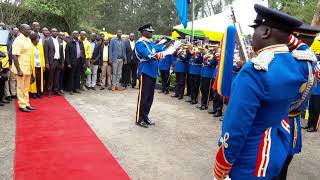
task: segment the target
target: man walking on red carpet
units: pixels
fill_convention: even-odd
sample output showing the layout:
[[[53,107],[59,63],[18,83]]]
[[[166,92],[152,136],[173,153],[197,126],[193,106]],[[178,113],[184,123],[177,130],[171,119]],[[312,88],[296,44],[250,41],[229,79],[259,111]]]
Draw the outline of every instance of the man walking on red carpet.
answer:
[[[32,50],[32,45],[31,40],[27,37],[31,34],[31,30],[30,26],[26,24],[22,24],[20,28],[21,34],[17,37],[12,46],[12,52],[14,65],[13,72],[16,76],[17,82],[17,94],[18,100],[19,110],[23,112],[31,112],[29,111],[34,110],[36,109],[29,105],[29,88],[31,79],[35,80],[32,76],[31,60]]]

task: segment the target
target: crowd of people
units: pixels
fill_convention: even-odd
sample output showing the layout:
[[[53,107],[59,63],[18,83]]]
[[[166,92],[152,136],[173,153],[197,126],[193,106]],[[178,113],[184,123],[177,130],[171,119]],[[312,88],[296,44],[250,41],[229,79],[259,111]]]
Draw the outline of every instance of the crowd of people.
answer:
[[[89,35],[84,31],[73,31],[70,37],[68,33],[60,32],[54,27],[49,32],[48,28],[42,28],[38,22],[35,22],[30,26],[26,24],[22,24],[19,29],[16,27],[11,29],[7,47],[8,61],[2,72],[7,78],[2,81],[1,96],[0,107],[8,103],[13,99],[18,97],[18,102],[20,111],[29,112],[36,109],[29,104],[29,92],[32,98],[42,98],[44,95],[50,97],[54,95],[62,96],[66,92],[71,95],[89,90],[96,90],[97,86],[102,90],[108,89],[114,91],[123,91],[129,86],[136,87],[137,77],[136,73],[137,71],[138,61],[134,51],[135,45],[135,34],[131,33],[128,38],[122,38],[122,30],[118,30],[116,37],[110,39],[102,33],[93,33]]]
[[[35,22],[30,26],[24,23],[19,28],[13,28],[7,45],[8,55],[1,53],[1,57],[8,57],[8,65],[2,65],[0,84],[0,106],[10,102],[13,98],[18,97],[19,110],[23,112],[29,112],[37,109],[29,104],[29,92],[33,98],[41,98],[45,95],[49,97],[56,95],[61,96],[67,92],[71,95],[90,90],[96,90],[98,85],[100,90],[122,91],[129,87],[135,88],[139,77],[139,92],[136,116],[136,124],[145,128],[155,124],[148,117],[153,101],[155,86],[159,71],[161,79],[161,89],[158,93],[169,94],[171,76],[175,73],[176,80],[173,98],[181,100],[188,96],[186,101],[193,105],[197,104],[201,92],[200,110],[208,110],[209,100],[213,101],[213,110],[208,112],[216,117],[222,117],[224,104],[228,104],[223,124],[221,137],[219,141],[220,147],[217,154],[214,172],[215,178],[224,179],[229,174],[231,178],[236,177],[267,177],[277,179],[285,179],[288,167],[295,153],[300,153],[302,146],[300,120],[300,114],[309,105],[309,119],[307,127],[307,132],[316,132],[319,125],[320,88],[317,84],[320,78],[320,63],[316,64],[317,58],[309,47],[320,29],[308,26],[299,20],[281,12],[259,5],[255,5],[255,9],[258,15],[252,26],[254,30],[252,47],[258,53],[251,61],[245,62],[235,56],[233,65],[232,90],[229,105],[228,98],[221,96],[217,90],[216,83],[220,60],[220,44],[201,40],[193,44],[187,40],[175,41],[168,38],[152,40],[153,29],[151,23],[139,28],[142,38],[136,41],[135,33],[131,33],[128,38],[122,38],[122,31],[118,29],[116,37],[110,39],[102,34],[93,33],[89,35],[84,31],[73,31],[70,36],[64,32],[60,32],[55,28],[41,28],[40,23]],[[267,168],[270,159],[270,166],[277,168]],[[278,149],[273,147],[283,147]],[[274,157],[266,160],[270,156]]]

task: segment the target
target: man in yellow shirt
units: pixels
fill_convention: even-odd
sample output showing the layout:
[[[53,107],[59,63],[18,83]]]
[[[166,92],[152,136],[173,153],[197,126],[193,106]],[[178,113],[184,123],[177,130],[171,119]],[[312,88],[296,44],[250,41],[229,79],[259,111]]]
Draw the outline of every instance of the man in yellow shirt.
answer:
[[[82,71],[81,80],[81,89],[85,91],[87,91],[87,88],[85,86],[86,79],[85,75],[86,67],[90,65],[90,61],[92,56],[91,51],[91,45],[89,41],[87,39],[87,35],[85,31],[81,31],[80,34],[80,39],[83,43],[85,52],[86,60],[85,66],[84,67]]]
[[[14,65],[13,69],[13,73],[16,75],[17,83],[17,94],[18,100],[19,110],[23,112],[30,112],[31,110],[35,110],[35,108],[29,105],[29,90],[32,72],[31,63],[32,49],[32,45],[31,41],[29,37],[31,30],[30,26],[26,24],[22,24],[20,28],[21,33],[15,40],[12,46],[12,52]]]

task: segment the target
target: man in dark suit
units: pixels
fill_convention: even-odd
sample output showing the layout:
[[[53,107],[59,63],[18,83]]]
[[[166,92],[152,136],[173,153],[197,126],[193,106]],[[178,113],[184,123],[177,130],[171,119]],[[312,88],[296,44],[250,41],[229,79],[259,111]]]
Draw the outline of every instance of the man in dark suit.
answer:
[[[136,43],[135,39],[135,35],[136,34],[132,33],[129,35],[129,39],[128,39],[125,44],[126,50],[127,59],[127,63],[128,64],[124,65],[123,74],[123,81],[125,85],[128,85],[130,83],[130,78],[131,79],[131,83],[133,89],[136,85],[137,77],[137,68],[139,61],[136,56],[135,51],[135,43]],[[130,73],[131,74],[131,78],[130,77]]]
[[[59,76],[60,72],[64,65],[63,43],[63,41],[59,38],[58,37],[58,32],[56,28],[52,28],[51,31],[51,36],[47,39],[45,40],[43,45],[44,47],[44,53],[46,65],[49,74],[48,78],[48,82],[46,83],[47,87],[48,95],[50,97],[52,93],[52,88],[60,97],[63,93],[59,91]]]
[[[72,39],[71,41],[67,43],[65,50],[65,58],[67,67],[69,72],[68,73],[67,87],[66,90],[69,91],[70,95],[73,95],[73,92],[77,93],[81,93],[80,88],[80,83],[81,69],[86,65],[85,60],[86,60],[84,47],[82,42],[79,39],[79,32],[77,31],[73,31],[72,34]]]

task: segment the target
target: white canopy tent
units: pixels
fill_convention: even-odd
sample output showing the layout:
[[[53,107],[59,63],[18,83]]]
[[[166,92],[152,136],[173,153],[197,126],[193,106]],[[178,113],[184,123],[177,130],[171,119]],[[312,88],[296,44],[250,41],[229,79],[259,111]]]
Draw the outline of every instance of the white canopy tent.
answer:
[[[267,0],[237,0],[232,4],[237,22],[239,22],[242,30],[243,35],[253,34],[253,29],[249,27],[247,26],[251,24],[252,24],[256,16],[256,13],[254,9],[254,4],[261,4],[265,6],[269,6]],[[222,13],[200,19],[194,21],[194,30],[202,30],[214,32],[219,32],[223,33],[227,27],[227,26],[232,25],[231,13],[231,9],[230,7],[226,7]],[[180,29],[184,29],[182,24],[179,25],[175,26],[172,28],[178,30]],[[192,27],[192,22],[188,22],[186,30],[187,29],[191,29]]]

